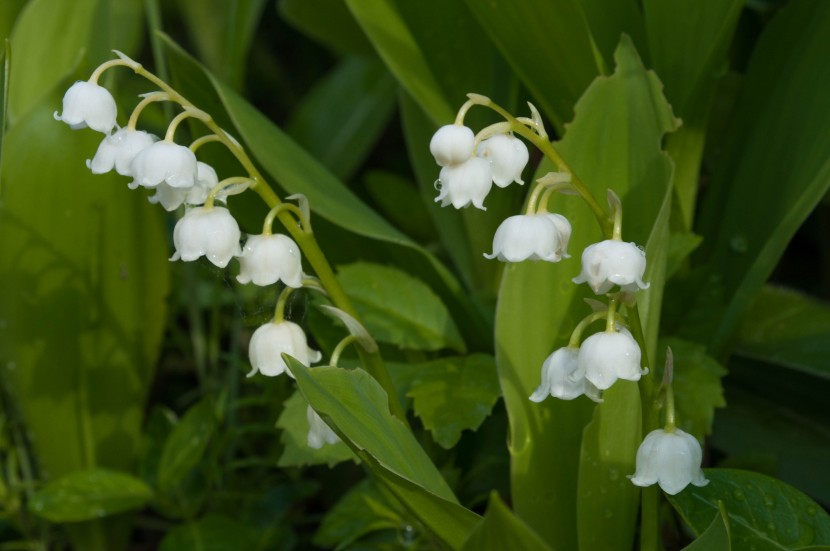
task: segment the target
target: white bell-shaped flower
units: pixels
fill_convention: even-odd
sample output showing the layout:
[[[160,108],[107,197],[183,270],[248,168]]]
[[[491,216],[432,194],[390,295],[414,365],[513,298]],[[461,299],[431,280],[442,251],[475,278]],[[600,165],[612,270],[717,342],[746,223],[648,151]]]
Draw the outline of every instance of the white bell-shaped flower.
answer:
[[[702,448],[695,437],[677,428],[670,431],[660,429],[650,432],[639,447],[636,457],[636,471],[634,475],[629,475],[631,482],[637,486],[646,487],[657,483],[665,493],[675,495],[691,484],[700,487],[709,484],[701,468],[702,456]]]
[[[439,179],[439,194],[435,201],[440,202],[442,207],[452,204],[457,210],[471,204],[482,210],[486,210],[482,203],[492,186],[492,172],[490,162],[477,157],[473,157],[458,165],[446,166],[441,169]]]
[[[473,153],[475,138],[471,129],[465,126],[456,124],[452,124],[443,126],[436,131],[430,142],[430,150],[434,157],[438,165],[443,167],[457,165],[466,161],[472,157]]]
[[[567,251],[569,242],[572,232],[572,228],[570,223],[565,216],[557,213],[547,213],[548,218],[556,227],[559,233],[560,245],[560,254],[562,258],[571,258]]]
[[[503,188],[514,182],[524,184],[521,175],[529,159],[529,152],[523,141],[510,134],[500,134],[482,141],[479,145],[476,152],[477,156],[490,160],[492,164],[493,180],[498,187]]]
[[[649,371],[640,368],[641,352],[638,344],[629,334],[620,332],[601,332],[590,336],[582,342],[579,354],[577,376],[583,376],[601,391],[609,388],[619,379],[637,381]]]
[[[174,188],[190,188],[195,186],[198,168],[195,154],[188,148],[172,142],[164,140],[154,143],[138,153],[134,159],[130,168],[134,180],[129,185],[130,189],[135,189],[139,186],[154,188],[164,182]]]
[[[643,282],[642,278],[646,267],[645,252],[634,243],[627,243],[616,240],[607,240],[588,246],[582,253],[582,273],[572,280],[577,284],[587,282],[596,294],[604,294],[610,291],[614,285],[619,285],[624,291],[635,292],[640,289],[647,289],[649,284]]]
[[[95,155],[92,160],[87,160],[87,167],[95,174],[103,174],[115,169],[117,173],[126,176],[133,176],[131,169],[132,162],[137,154],[158,140],[157,137],[144,131],[127,128],[121,128],[112,134],[105,137],[100,144]]]
[[[302,286],[302,278],[301,255],[299,247],[290,237],[280,234],[249,236],[239,259],[241,268],[237,280],[244,284],[252,282],[256,285],[263,286],[271,285],[281,280],[288,286],[298,288]]]
[[[180,205],[185,204],[193,206],[204,204],[211,190],[218,182],[218,178],[214,169],[208,164],[198,161],[197,166],[197,177],[196,182],[191,188],[175,188],[164,182],[160,183],[155,189],[155,194],[147,199],[152,203],[158,203],[169,212],[177,209]],[[220,193],[215,196],[216,201],[227,202],[227,195]]]
[[[561,221],[554,221],[548,213],[538,213],[527,215],[516,215],[509,217],[502,222],[496,231],[493,242],[493,253],[489,255],[485,253],[485,257],[490,259],[494,258],[506,262],[520,262],[524,260],[543,260],[551,262],[557,262],[568,256],[566,252],[567,242],[570,235],[570,224],[562,217],[567,230],[563,232],[564,227]]]
[[[176,250],[170,260],[193,261],[205,255],[214,265],[223,268],[229,263],[230,259],[241,254],[239,242],[241,233],[236,221],[227,209],[223,207],[196,207],[187,211],[184,216],[177,223],[174,229],[173,239]]]
[[[583,394],[596,402],[601,402],[598,389],[584,377],[574,377],[578,367],[579,348],[563,347],[553,352],[543,363],[541,376],[542,380],[540,385],[529,398],[532,402],[540,402],[549,396],[567,400],[572,400]]]
[[[253,333],[249,345],[249,359],[253,370],[246,376],[250,377],[259,372],[267,376],[277,376],[286,371],[286,365],[282,357],[283,352],[289,355],[308,367],[312,363],[319,362],[322,356],[319,351],[309,349],[304,331],[295,323],[288,321],[281,322],[270,322],[260,327]],[[288,371],[289,376],[294,376]]]
[[[63,110],[60,116],[57,111],[53,114],[55,119],[67,123],[73,130],[88,127],[94,130],[108,134],[116,125],[117,106],[113,97],[108,90],[94,83],[87,81],[77,81],[65,93],[62,104]]]
[[[331,429],[309,404],[307,408],[307,418],[309,425],[309,431],[307,435],[307,445],[311,448],[316,449],[320,449],[326,444],[335,444],[341,441],[337,434]]]

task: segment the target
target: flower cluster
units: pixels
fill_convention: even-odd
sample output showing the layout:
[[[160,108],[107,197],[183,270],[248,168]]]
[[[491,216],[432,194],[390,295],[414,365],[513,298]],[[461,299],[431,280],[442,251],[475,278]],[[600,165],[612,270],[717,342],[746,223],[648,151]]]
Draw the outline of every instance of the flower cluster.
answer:
[[[300,226],[305,232],[307,212],[286,204],[276,206],[266,219],[262,235],[250,235],[242,247],[239,226],[228,208],[213,205],[215,200],[226,201],[229,190],[250,187],[255,181],[253,176],[233,177],[220,181],[214,168],[197,158],[198,147],[210,141],[222,142],[233,151],[240,145],[204,114],[171,90],[146,93],[131,115],[127,127],[118,127],[116,102],[108,90],[97,84],[97,78],[108,66],[125,65],[139,72],[141,67],[119,53],[121,59],[102,65],[88,81],[78,81],[64,95],[62,112],[54,117],[75,129],[88,127],[105,135],[93,157],[86,165],[95,175],[114,171],[133,180],[128,184],[129,189],[145,188],[155,191],[149,200],[170,212],[185,206],[185,213],[176,223],[173,234],[175,251],[170,260],[194,261],[203,256],[218,267],[225,268],[233,258],[238,258],[240,265],[239,282],[265,286],[282,282],[285,286],[272,321],[256,329],[250,340],[249,357],[252,368],[249,377],[259,373],[268,376],[278,376],[287,370],[282,354],[288,354],[306,366],[321,360],[321,354],[308,346],[306,336],[299,325],[283,319],[284,299],[291,290],[302,287],[304,278],[300,249],[293,239],[285,235],[271,233],[273,221],[280,209],[286,207],[300,218]],[[175,101],[184,109],[170,124],[163,139],[136,128],[137,118],[146,105],[155,101]],[[173,141],[177,125],[188,116],[203,120],[214,133],[198,139],[189,148]],[[317,448],[340,440],[310,407],[308,445]]]

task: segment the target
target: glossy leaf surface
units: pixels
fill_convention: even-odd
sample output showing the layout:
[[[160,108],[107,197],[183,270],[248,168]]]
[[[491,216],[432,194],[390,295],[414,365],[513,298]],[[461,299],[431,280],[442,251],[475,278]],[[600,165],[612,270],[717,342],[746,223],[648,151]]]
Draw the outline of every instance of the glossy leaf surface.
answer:
[[[309,426],[307,415],[308,404],[298,390],[283,403],[283,411],[277,421],[277,427],[282,430],[280,439],[284,446],[283,452],[279,459],[278,465],[282,467],[317,465],[325,464],[331,467],[343,461],[354,459],[354,455],[344,443],[328,444],[319,449],[315,449],[308,446],[307,441]]]
[[[499,551],[507,549],[520,549],[526,551],[551,551],[550,547],[520,519],[514,515],[495,492],[490,495],[487,512],[484,517],[472,532],[464,544],[463,551]]]

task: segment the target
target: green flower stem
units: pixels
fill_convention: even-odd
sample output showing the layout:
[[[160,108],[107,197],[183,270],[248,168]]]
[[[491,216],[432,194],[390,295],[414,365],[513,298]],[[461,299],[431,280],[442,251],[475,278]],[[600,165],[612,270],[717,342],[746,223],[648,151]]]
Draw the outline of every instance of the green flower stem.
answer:
[[[342,353],[349,344],[353,343],[358,341],[358,337],[352,335],[348,335],[338,343],[331,355],[329,365],[337,367],[339,360]]]
[[[271,235],[273,230],[273,222],[280,212],[287,211],[293,213],[299,221],[304,231],[309,232],[310,230],[310,224],[305,215],[299,207],[290,203],[281,203],[270,210],[263,223],[263,235]]]
[[[274,323],[282,323],[284,320],[284,314],[285,308],[287,301],[291,294],[295,289],[291,287],[286,286],[280,294],[277,301],[275,308],[274,319]]]
[[[240,185],[252,187],[255,182],[249,177],[229,177],[217,183],[210,191],[205,201],[204,206],[205,209],[212,209],[214,205],[216,195],[226,188]]]
[[[608,311],[603,311],[599,312],[594,312],[579,322],[573,331],[567,347],[573,348],[577,348],[580,346],[581,336],[584,331],[588,326],[596,321],[604,319],[608,316]]]
[[[571,169],[560,155],[551,142],[540,136],[504,109],[485,96],[474,94],[469,94],[470,99],[469,103],[485,106],[495,111],[511,123],[511,130],[529,141],[535,146],[556,165],[559,171],[567,172],[572,175],[571,184],[573,188],[582,198],[593,212],[604,234],[609,237],[613,234],[613,225],[608,215],[587,187]]]
[[[151,103],[169,100],[169,96],[164,92],[155,92],[146,95],[136,106],[133,110],[128,121],[127,128],[130,130],[135,130],[140,113]]]
[[[289,212],[283,210],[277,217],[301,249],[323,287],[327,290],[332,303],[356,319],[360,319],[349,298],[337,280],[331,267],[312,233],[303,231],[297,224]],[[208,115],[201,119],[205,126],[218,137],[220,142],[225,145],[251,177],[254,182],[251,187],[271,209],[282,203],[240,144]],[[407,426],[406,412],[399,400],[396,392],[379,352],[368,352],[361,347],[357,347],[362,365],[379,383],[387,393],[390,411]],[[186,109],[198,109],[192,103],[161,79],[127,56],[116,51],[120,59],[112,60],[99,66],[90,78],[90,82],[96,82],[101,73],[112,67],[125,66],[154,84],[169,95],[170,99]]]
[[[189,147],[194,153],[205,144],[213,142],[221,142],[221,138],[215,134],[208,134],[193,141]]]
[[[666,404],[665,423],[664,430],[667,432],[674,432],[676,428],[675,415],[675,406],[673,388],[672,384],[670,382],[666,388]]]

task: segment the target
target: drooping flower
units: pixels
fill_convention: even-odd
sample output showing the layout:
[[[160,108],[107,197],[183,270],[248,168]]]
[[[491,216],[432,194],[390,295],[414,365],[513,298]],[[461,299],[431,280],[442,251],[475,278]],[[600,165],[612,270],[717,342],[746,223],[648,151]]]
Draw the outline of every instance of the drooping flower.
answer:
[[[665,493],[675,495],[691,484],[700,487],[709,484],[701,468],[702,448],[695,437],[679,429],[668,430],[656,429],[648,434],[638,449],[636,457],[636,471],[634,475],[629,475],[631,482],[638,486],[645,487],[657,483]]]
[[[436,131],[430,142],[430,150],[434,157],[438,165],[444,167],[457,165],[466,161],[472,157],[473,153],[475,138],[471,129],[465,126],[456,124],[452,124],[443,126]]]
[[[493,181],[499,187],[503,188],[514,182],[524,184],[521,175],[529,159],[529,152],[523,141],[510,134],[499,134],[480,142],[476,152],[477,156],[490,160],[492,164]]]
[[[337,434],[331,429],[309,404],[307,408],[307,419],[309,423],[309,431],[307,435],[307,445],[314,449],[320,449],[326,444],[335,444],[341,441]]]
[[[147,199],[154,204],[158,203],[168,211],[176,210],[180,205],[184,204],[195,206],[204,204],[211,190],[218,182],[218,178],[214,169],[208,164],[198,161],[197,166],[197,175],[196,182],[191,188],[175,188],[164,182],[155,187],[155,194]],[[227,198],[225,194],[220,194],[215,196],[216,201],[226,202]]]
[[[288,321],[280,322],[270,322],[260,327],[253,333],[249,345],[249,359],[253,370],[248,374],[248,378],[259,372],[267,376],[277,376],[286,371],[286,365],[282,357],[283,352],[289,355],[308,367],[312,363],[319,362],[322,356],[319,351],[315,351],[308,347],[306,337],[302,329],[295,323]],[[289,376],[294,376],[288,371]]]
[[[563,347],[553,352],[543,363],[541,376],[542,380],[540,385],[529,398],[532,402],[540,402],[549,396],[567,400],[572,400],[583,394],[596,402],[601,402],[598,389],[583,376],[574,377],[578,367],[579,348]]]
[[[482,210],[486,210],[482,203],[492,186],[492,172],[490,162],[477,157],[473,157],[460,164],[443,167],[440,172],[439,181],[440,187],[438,197],[434,200],[441,203],[442,207],[452,204],[457,210],[471,204]]]
[[[91,161],[87,159],[87,167],[95,174],[103,174],[115,169],[117,173],[126,176],[132,176],[131,166],[134,159],[139,152],[153,144],[158,138],[144,131],[131,129],[125,127],[118,130],[112,134],[105,137],[100,144],[95,155]]]
[[[291,287],[298,288],[302,286],[302,273],[300,249],[290,237],[281,234],[249,236],[239,259],[241,269],[237,279],[241,284],[252,282],[256,285],[265,286],[281,281]]]
[[[637,343],[629,334],[621,332],[600,332],[590,336],[584,340],[580,348],[577,375],[584,377],[601,391],[609,388],[619,379],[638,381],[648,370],[642,370],[640,366],[641,352]]]
[[[544,213],[526,215],[515,215],[507,218],[499,226],[494,237],[492,254],[483,254],[486,258],[509,262],[519,262],[525,260],[543,260],[551,262],[559,262],[563,257],[568,258],[566,251],[570,232],[570,224],[563,216]]]
[[[227,209],[223,207],[195,207],[187,211],[184,216],[176,224],[173,237],[176,250],[170,260],[193,261],[204,255],[216,266],[223,268],[229,263],[230,259],[241,254],[239,242],[241,234],[236,221]]]
[[[77,81],[65,93],[62,104],[63,110],[60,116],[57,111],[53,114],[55,119],[67,123],[72,129],[79,129],[87,127],[106,134],[110,133],[116,125],[117,106],[114,99],[108,90],[95,83],[87,81]]]
[[[174,188],[192,188],[196,183],[198,169],[195,154],[188,148],[172,142],[163,140],[154,143],[141,151],[135,157],[130,168],[134,180],[129,185],[130,189],[135,189],[139,186],[153,188],[165,183]]]
[[[572,280],[577,284],[587,282],[597,295],[609,292],[614,285],[619,285],[623,291],[635,292],[640,289],[647,289],[649,285],[642,280],[646,265],[645,252],[633,243],[627,243],[616,240],[607,240],[588,246],[582,253],[582,273]]]

